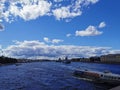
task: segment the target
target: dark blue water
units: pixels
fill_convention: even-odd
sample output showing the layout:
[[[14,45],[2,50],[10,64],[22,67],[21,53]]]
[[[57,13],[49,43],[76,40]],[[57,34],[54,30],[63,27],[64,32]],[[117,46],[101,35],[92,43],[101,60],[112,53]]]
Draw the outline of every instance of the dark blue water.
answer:
[[[102,64],[88,63],[72,62],[71,64],[67,64],[56,62],[36,62],[32,63],[23,63],[20,65],[14,65],[0,66],[0,90],[107,90],[111,87],[107,85],[95,84],[95,83],[82,80],[79,79],[74,77],[72,74],[74,70],[78,68],[85,69],[100,71],[109,70],[114,73],[116,73],[120,74],[120,65],[114,65]]]

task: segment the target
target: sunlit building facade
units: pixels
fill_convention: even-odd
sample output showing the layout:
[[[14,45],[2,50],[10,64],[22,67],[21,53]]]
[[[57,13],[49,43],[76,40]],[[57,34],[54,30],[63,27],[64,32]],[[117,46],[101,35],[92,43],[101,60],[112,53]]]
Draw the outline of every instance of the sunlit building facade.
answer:
[[[120,54],[110,54],[106,55],[102,55],[100,58],[101,62],[120,62]]]

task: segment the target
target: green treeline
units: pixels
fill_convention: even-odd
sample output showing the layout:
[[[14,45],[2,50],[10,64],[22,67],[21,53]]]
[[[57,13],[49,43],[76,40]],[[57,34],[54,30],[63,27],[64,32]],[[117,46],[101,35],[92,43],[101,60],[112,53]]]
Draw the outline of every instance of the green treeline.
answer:
[[[17,63],[17,59],[7,57],[1,56],[0,59],[0,64],[4,64],[11,63]]]

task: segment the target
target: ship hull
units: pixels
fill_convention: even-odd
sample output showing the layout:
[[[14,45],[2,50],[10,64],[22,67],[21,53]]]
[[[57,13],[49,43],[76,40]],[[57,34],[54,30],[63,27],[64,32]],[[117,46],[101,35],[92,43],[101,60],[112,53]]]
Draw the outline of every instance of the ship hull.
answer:
[[[85,71],[77,70],[76,71],[75,70],[73,74],[76,78],[77,77],[80,79],[91,81],[97,83],[104,83],[102,84],[106,83],[104,84],[116,85],[120,85],[120,80],[115,79],[117,80],[113,79],[115,80],[107,78],[105,78],[101,77],[101,74],[95,73],[89,71]]]

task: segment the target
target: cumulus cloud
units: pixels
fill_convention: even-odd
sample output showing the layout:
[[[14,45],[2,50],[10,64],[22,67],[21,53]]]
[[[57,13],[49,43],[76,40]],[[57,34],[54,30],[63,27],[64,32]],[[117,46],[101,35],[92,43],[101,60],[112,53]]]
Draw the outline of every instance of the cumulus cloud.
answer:
[[[1,14],[0,19],[6,20],[7,22],[11,22],[15,20],[19,17],[27,21],[29,20],[33,20],[38,18],[39,17],[48,15],[46,16],[56,16],[54,17],[58,20],[63,19],[73,18],[77,16],[80,16],[82,13],[82,9],[85,5],[85,7],[89,5],[97,3],[100,0],[70,0],[72,1],[66,0],[0,0],[0,12]],[[64,4],[65,3],[67,4]]]
[[[87,6],[91,4],[94,4],[98,2],[100,0],[73,0],[70,2],[72,3],[66,6],[62,6],[53,10],[52,9],[53,14],[56,18],[57,20],[69,18],[72,18],[82,15],[82,7]],[[60,0],[56,0],[54,1],[58,1]]]
[[[39,18],[37,17],[48,15],[49,12],[51,7],[52,3],[49,2],[45,0],[4,0],[4,2],[0,2],[2,5],[3,3],[3,10],[1,10],[5,12],[2,12],[2,16],[5,20],[9,22],[10,21],[15,19],[13,18],[19,17],[25,20],[31,20]],[[5,2],[9,3],[7,7],[5,4]]]
[[[113,54],[117,54],[115,53],[120,54],[120,50],[112,50],[108,53]]]
[[[105,22],[101,22],[97,27],[90,25],[84,30],[77,30],[75,33],[76,36],[95,36],[100,35],[104,32],[97,30],[103,28],[107,25],[106,24]]]
[[[105,22],[101,22],[99,25],[99,28],[103,28],[107,25],[106,24]]]
[[[84,30],[74,32],[76,33],[76,36],[93,36],[100,35],[104,32],[100,31],[99,32],[95,26],[90,26],[92,25],[89,26]]]
[[[65,40],[58,39],[54,39],[50,40],[48,37],[44,37],[43,40],[48,43],[58,44],[59,43],[64,41]]]
[[[68,18],[72,18],[78,16],[82,14],[82,13],[79,9],[76,13],[76,11],[71,11],[70,7],[68,6],[69,7],[64,7],[58,8],[54,10],[53,11],[53,15],[55,16],[57,20]]]
[[[40,16],[44,16],[45,15],[50,11],[51,3],[47,3],[49,2],[42,0],[38,2],[38,4],[29,5],[25,5],[20,11],[20,12],[19,16],[23,18],[25,20],[29,20],[38,18]]]
[[[112,48],[106,47],[99,47],[83,46],[67,45],[58,45],[60,46],[52,45],[48,45],[43,42],[37,41],[24,41],[22,42],[16,41],[14,45],[11,45],[9,46],[5,49],[3,49],[3,52],[5,56],[7,56],[19,58],[34,58],[38,59],[45,58],[51,59],[55,58],[68,56],[69,58],[76,57],[84,57],[97,56],[105,54],[108,54],[112,52],[112,53],[116,53],[117,52],[113,50],[110,49]],[[120,52],[120,50],[116,51],[119,52]]]

